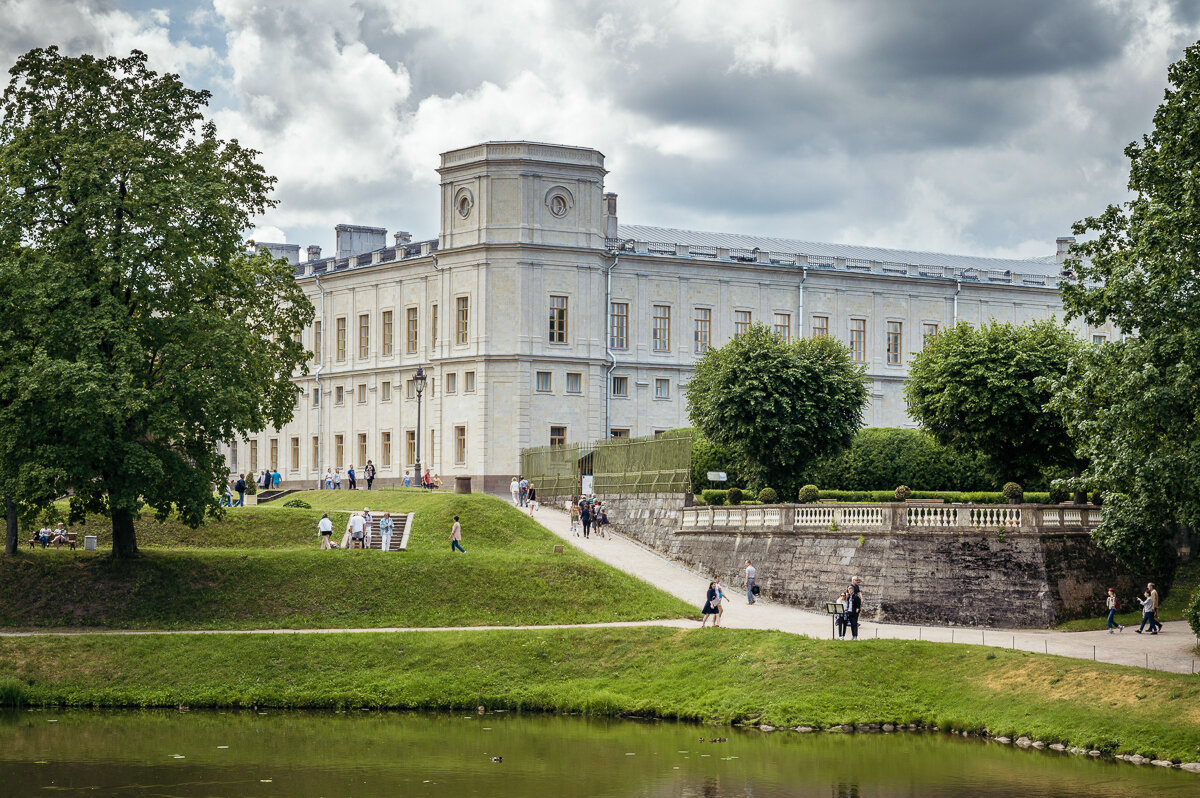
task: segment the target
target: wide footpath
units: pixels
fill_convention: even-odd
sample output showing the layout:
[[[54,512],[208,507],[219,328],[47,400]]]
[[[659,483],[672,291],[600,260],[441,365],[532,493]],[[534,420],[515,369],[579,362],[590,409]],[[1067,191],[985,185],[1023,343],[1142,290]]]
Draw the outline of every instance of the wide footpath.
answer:
[[[1111,635],[1104,631],[1069,632],[922,626],[863,621],[860,625],[860,639],[886,638],[984,645],[1181,673],[1195,673],[1200,667],[1195,651],[1197,639],[1185,621],[1166,622],[1160,635],[1136,634],[1132,627]],[[748,606],[742,573],[702,575],[693,572],[629,538],[612,532],[607,538],[577,536],[571,533],[568,514],[550,507],[542,507],[532,516],[545,528],[599,560],[700,608],[704,604],[708,582],[719,575],[731,600],[727,602],[721,623],[728,628],[774,630],[820,638],[833,638],[833,624],[829,615],[761,599]],[[769,576],[770,563],[756,563],[759,583]],[[871,607],[871,584],[862,582],[867,612]]]

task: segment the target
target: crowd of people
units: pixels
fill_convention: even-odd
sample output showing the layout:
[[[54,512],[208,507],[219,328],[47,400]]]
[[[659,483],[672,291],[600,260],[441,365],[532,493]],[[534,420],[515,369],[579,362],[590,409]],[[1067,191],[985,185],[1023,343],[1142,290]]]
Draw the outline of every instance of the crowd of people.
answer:
[[[1153,583],[1148,583],[1141,596],[1137,598],[1137,602],[1142,608],[1142,619],[1136,633],[1141,634],[1148,628],[1149,635],[1157,635],[1162,628],[1162,624],[1159,618],[1159,595]],[[1122,608],[1114,588],[1108,588],[1106,602],[1108,611],[1107,616],[1107,628],[1109,634],[1113,634],[1114,630],[1123,631],[1125,627],[1117,623],[1115,619],[1117,612]]]
[[[428,469],[419,479],[406,470],[402,483],[404,488],[413,487],[421,487],[430,490],[442,487],[442,481],[439,475],[435,474],[431,474]]]
[[[376,475],[376,468],[369,459],[361,471],[356,471],[354,464],[350,464],[344,476],[349,490],[359,490],[358,484],[361,479],[366,482],[366,489],[371,491]],[[341,490],[343,486],[343,475],[340,468],[327,467],[323,479],[319,482],[318,489],[323,488],[327,490]]]
[[[348,519],[341,542],[333,540],[333,525],[327,513],[323,513],[318,525],[318,534],[321,540],[320,548],[324,550],[333,549],[372,549],[375,533],[380,537],[381,550],[385,552],[390,551],[395,524],[389,512],[384,512],[377,525],[370,509],[365,507],[361,512],[352,512]]]
[[[575,496],[572,500],[569,508],[570,526],[572,534],[579,538],[582,529],[582,537],[589,539],[593,530],[599,538],[607,538],[608,535],[604,528],[609,525],[607,510],[604,504],[593,495],[586,496]]]
[[[531,516],[539,507],[536,487],[531,480],[527,479],[523,476],[518,475],[513,477],[510,483],[510,494],[514,506],[528,508]]]

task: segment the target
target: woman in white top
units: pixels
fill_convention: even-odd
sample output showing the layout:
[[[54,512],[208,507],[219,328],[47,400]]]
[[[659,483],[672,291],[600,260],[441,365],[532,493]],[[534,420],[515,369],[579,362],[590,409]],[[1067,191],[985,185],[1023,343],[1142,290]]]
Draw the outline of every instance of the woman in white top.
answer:
[[[519,483],[516,477],[513,477],[510,483],[510,493],[514,507],[519,504]]]
[[[322,517],[318,525],[318,530],[321,541],[321,550],[327,550],[331,548],[330,544],[333,530],[332,524],[326,512]]]

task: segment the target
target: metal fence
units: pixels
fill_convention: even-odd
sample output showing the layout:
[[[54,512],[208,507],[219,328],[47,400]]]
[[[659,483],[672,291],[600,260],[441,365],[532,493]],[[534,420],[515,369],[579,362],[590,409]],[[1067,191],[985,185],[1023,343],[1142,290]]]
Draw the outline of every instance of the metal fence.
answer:
[[[684,492],[690,489],[692,430],[677,430],[656,436],[527,448],[521,452],[521,473],[535,483],[539,496],[550,497],[575,495],[581,491],[581,480],[585,474],[593,477],[593,491],[598,494],[673,492]]]

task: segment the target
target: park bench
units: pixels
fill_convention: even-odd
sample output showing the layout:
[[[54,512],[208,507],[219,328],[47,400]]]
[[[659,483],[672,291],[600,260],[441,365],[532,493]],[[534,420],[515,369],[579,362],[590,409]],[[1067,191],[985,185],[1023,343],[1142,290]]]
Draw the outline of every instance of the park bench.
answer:
[[[76,548],[79,534],[73,531],[68,531],[66,544],[73,550]],[[28,542],[31,549],[35,547],[41,542],[36,531],[33,536]],[[53,533],[50,540],[53,540]]]

